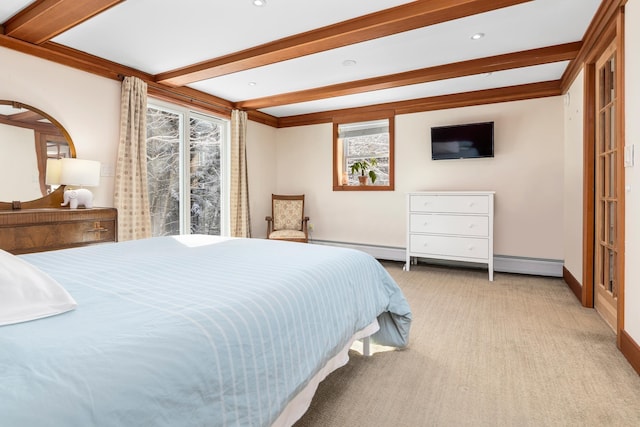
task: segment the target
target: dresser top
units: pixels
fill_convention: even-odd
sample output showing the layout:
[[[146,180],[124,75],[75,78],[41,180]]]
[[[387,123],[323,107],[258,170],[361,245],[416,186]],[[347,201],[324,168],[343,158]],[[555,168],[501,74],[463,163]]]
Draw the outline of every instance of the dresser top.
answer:
[[[412,192],[408,192],[407,195],[484,195],[495,194],[495,191],[416,191]]]

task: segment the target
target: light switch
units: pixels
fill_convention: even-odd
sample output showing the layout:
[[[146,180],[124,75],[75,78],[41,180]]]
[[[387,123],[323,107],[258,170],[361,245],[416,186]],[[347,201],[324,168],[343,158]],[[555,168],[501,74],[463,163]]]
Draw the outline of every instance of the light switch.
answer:
[[[101,166],[101,176],[104,177],[113,177],[115,172],[114,170],[114,166],[115,165],[111,164],[102,163]]]
[[[626,145],[624,148],[624,167],[630,167],[634,166],[634,145]]]

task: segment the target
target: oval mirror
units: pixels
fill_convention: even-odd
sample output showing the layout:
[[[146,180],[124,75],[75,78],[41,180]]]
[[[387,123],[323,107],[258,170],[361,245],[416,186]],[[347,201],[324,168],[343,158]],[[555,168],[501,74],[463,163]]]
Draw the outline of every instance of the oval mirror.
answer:
[[[63,189],[46,183],[46,171],[47,159],[56,159],[76,156],[73,143],[67,131],[53,118],[44,112],[31,106],[14,101],[0,100],[0,209],[43,207],[59,207],[58,201],[62,200],[61,193]]]

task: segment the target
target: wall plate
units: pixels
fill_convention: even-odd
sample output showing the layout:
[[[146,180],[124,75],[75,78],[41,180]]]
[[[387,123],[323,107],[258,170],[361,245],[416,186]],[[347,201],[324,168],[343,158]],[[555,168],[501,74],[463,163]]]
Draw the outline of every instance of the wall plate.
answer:
[[[634,145],[626,145],[624,148],[624,167],[630,167],[634,166]]]

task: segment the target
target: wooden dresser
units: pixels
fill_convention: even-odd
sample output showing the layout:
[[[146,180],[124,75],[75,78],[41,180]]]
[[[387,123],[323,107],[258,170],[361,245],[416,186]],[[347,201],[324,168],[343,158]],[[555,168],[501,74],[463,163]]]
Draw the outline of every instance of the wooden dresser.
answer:
[[[9,210],[0,210],[0,248],[14,254],[20,254],[83,246],[100,243],[113,242],[117,241],[117,210],[112,208],[71,209],[58,208],[45,208],[41,209]]]
[[[426,191],[409,193],[407,197],[407,244],[405,269],[409,271],[412,257],[488,264],[489,280],[493,282],[493,230],[494,192],[468,191],[451,191],[445,192]]]

